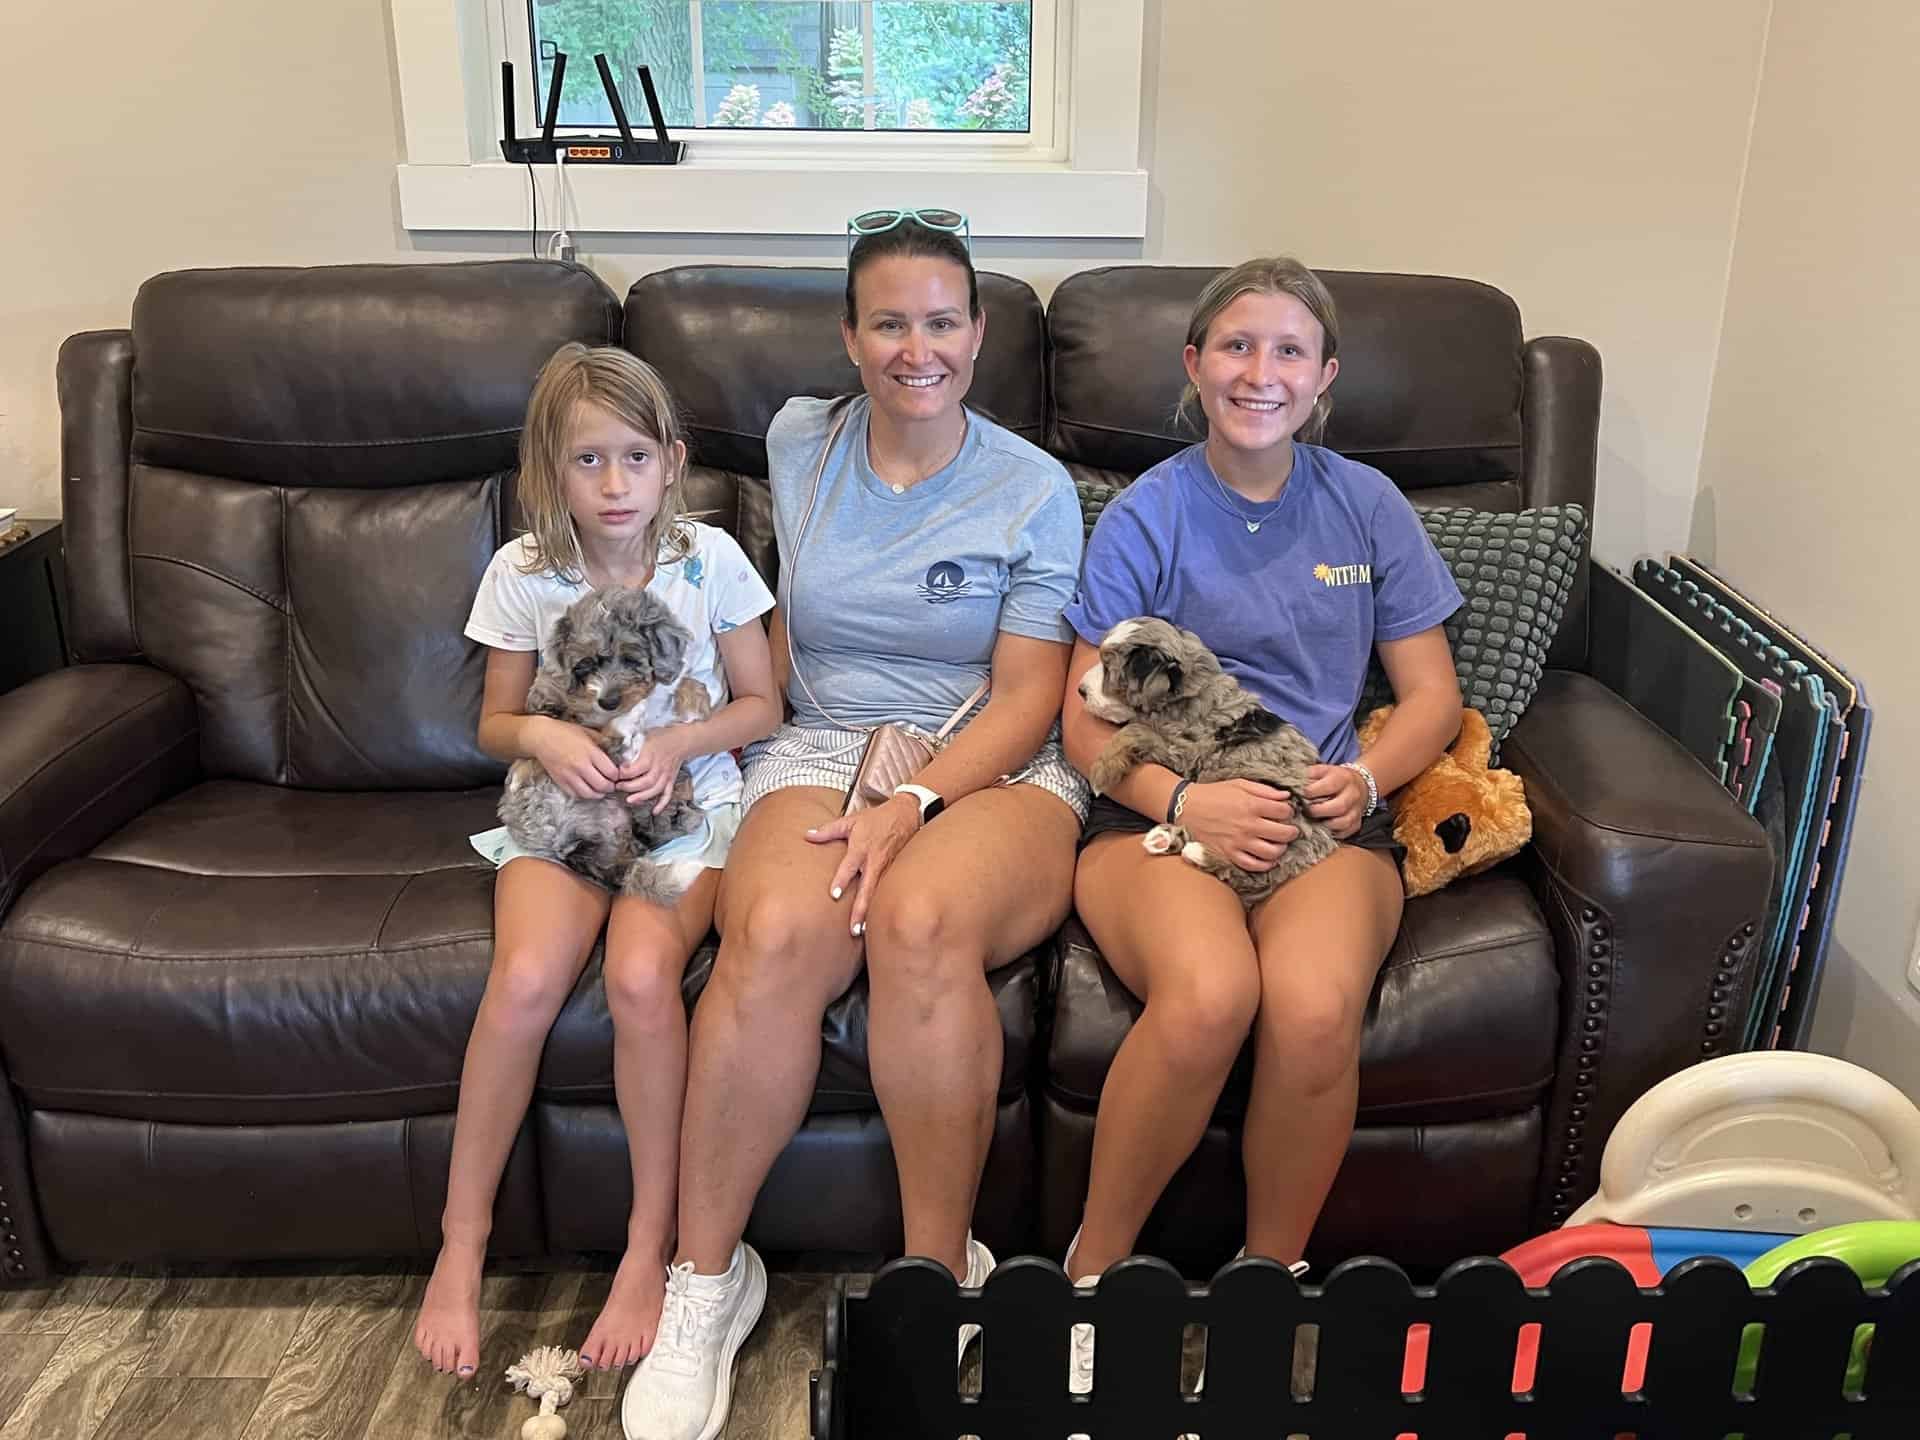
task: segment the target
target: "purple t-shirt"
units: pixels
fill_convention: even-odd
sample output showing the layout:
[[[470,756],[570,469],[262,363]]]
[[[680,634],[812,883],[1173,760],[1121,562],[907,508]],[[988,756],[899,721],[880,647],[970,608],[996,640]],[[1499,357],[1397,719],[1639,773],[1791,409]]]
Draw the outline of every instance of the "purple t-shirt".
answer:
[[[1319,446],[1296,444],[1293,472],[1278,502],[1264,507],[1224,492],[1198,443],[1145,473],[1107,505],[1086,547],[1081,585],[1063,614],[1079,635],[1093,644],[1122,619],[1159,617],[1198,634],[1235,678],[1314,741],[1327,764],[1345,762],[1359,753],[1353,717],[1376,644],[1407,637],[1441,623],[1462,603],[1462,594],[1406,498],[1382,472]]]

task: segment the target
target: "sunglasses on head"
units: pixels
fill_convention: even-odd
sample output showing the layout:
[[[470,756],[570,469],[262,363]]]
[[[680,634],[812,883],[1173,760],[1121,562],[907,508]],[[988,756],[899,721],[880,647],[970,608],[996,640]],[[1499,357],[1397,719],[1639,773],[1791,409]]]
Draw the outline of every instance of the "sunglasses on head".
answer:
[[[910,220],[934,231],[959,235],[971,253],[969,218],[956,210],[941,208],[921,209],[878,209],[864,212],[849,219],[847,229],[849,252],[857,239],[883,234]]]

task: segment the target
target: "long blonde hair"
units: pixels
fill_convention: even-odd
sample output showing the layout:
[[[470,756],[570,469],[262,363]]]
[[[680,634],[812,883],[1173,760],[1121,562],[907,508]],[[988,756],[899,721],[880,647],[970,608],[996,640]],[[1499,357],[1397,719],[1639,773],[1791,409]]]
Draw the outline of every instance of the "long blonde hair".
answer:
[[[564,478],[577,410],[583,404],[595,405],[626,425],[651,437],[659,445],[659,461],[670,479],[645,533],[658,563],[670,563],[689,554],[693,537],[683,521],[684,466],[675,462],[684,442],[684,427],[664,382],[650,365],[625,350],[571,342],[560,347],[544,365],[531,392],[521,443],[517,485],[519,505],[532,543],[523,573],[547,572],[572,584],[585,579],[584,561],[575,524],[566,504]]]
[[[1186,344],[1203,350],[1211,323],[1240,296],[1250,293],[1291,296],[1305,306],[1323,330],[1322,365],[1337,355],[1339,333],[1334,301],[1322,280],[1310,269],[1292,257],[1266,257],[1250,260],[1222,273],[1207,285],[1197,300],[1190,320]],[[1330,389],[1319,396],[1313,411],[1295,437],[1306,443],[1317,443],[1324,433],[1332,408]],[[1176,422],[1190,425],[1190,410],[1199,400],[1197,387],[1190,383],[1184,389],[1175,410]]]

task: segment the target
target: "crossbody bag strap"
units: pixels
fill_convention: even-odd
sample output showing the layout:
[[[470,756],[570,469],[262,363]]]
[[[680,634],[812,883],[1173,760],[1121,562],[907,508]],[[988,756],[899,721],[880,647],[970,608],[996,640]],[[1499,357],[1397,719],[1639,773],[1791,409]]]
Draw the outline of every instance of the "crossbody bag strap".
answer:
[[[815,696],[798,664],[796,647],[793,636],[792,601],[796,588],[797,567],[804,537],[817,501],[819,488],[832,450],[846,424],[850,410],[850,406],[842,409],[831,427],[817,463],[808,502],[795,536],[792,557],[786,575],[789,603],[784,628],[788,649],[790,675],[798,680],[807,697],[819,712],[839,729],[855,729],[841,723]]]
[[[943,741],[954,727],[988,694],[991,682],[989,678],[982,680],[975,689],[948,718],[935,733],[934,740]]]

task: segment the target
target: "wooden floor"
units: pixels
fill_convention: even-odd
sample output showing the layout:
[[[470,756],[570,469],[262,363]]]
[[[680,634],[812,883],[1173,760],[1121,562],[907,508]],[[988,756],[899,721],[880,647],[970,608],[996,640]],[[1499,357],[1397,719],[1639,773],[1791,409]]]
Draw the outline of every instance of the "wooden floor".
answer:
[[[0,1290],[0,1440],[413,1440],[515,1437],[536,1407],[502,1380],[505,1368],[536,1344],[579,1345],[608,1292],[612,1269],[490,1275],[482,1292],[483,1354],[478,1378],[462,1384],[430,1372],[410,1346],[412,1327],[427,1277],[424,1267],[371,1267],[363,1264],[322,1272],[275,1268],[80,1271],[40,1287]],[[740,1357],[729,1440],[805,1440],[809,1375],[819,1363],[824,1307],[834,1277],[816,1272],[775,1272],[764,1316]],[[619,1438],[618,1395],[627,1373],[592,1375],[564,1412],[570,1440]]]

